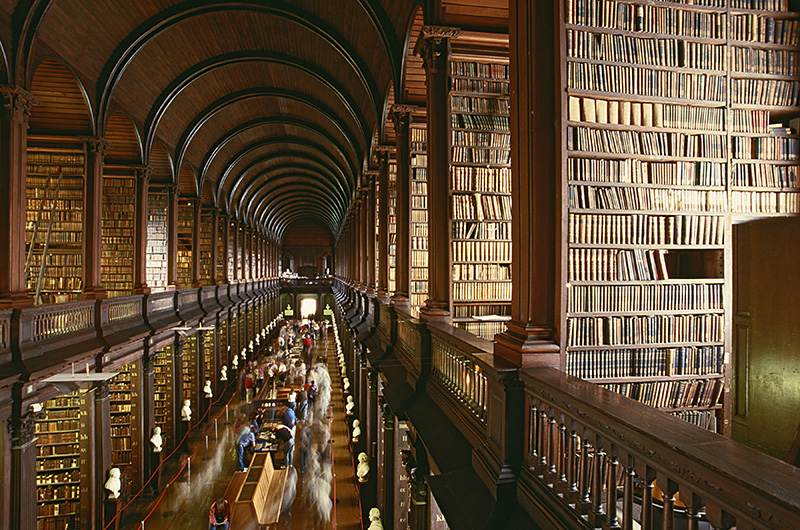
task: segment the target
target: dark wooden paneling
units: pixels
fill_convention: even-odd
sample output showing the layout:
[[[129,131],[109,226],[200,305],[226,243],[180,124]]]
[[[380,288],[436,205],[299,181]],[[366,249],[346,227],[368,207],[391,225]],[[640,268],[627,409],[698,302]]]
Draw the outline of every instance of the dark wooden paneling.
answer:
[[[36,69],[31,85],[31,92],[42,100],[41,104],[33,108],[31,114],[29,122],[30,128],[29,133],[57,133],[75,135],[88,135],[91,131],[91,122],[86,101],[79,85],[71,71],[62,64],[52,60],[45,60],[40,63]]]
[[[107,150],[105,160],[106,164],[118,163],[141,164],[141,150],[137,132],[134,125],[126,114],[118,111],[112,114],[108,121],[104,137],[112,146]]]
[[[152,178],[153,183],[173,183],[172,178],[172,165],[170,157],[166,147],[163,143],[159,142],[154,145],[150,158],[150,165],[153,170]]]

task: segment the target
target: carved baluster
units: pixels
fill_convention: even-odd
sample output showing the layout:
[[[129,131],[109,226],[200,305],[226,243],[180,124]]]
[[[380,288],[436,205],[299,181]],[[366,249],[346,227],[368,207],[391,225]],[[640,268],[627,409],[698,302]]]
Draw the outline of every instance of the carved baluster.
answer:
[[[538,472],[543,472],[547,463],[547,413],[543,410],[539,410],[538,427],[538,438],[539,456],[537,464],[538,464]]]
[[[617,512],[616,496],[617,490],[617,477],[619,466],[619,462],[616,455],[611,454],[608,459],[607,466],[607,506],[606,510],[607,514],[607,520],[604,528],[613,529],[619,529],[620,527]]]
[[[573,499],[574,499],[578,491],[579,449],[579,440],[577,432],[573,427],[569,435],[569,438],[567,460],[567,475],[568,491]]]
[[[581,474],[580,489],[581,513],[587,513],[591,504],[590,490],[589,486],[591,479],[592,462],[593,458],[591,454],[591,445],[585,433],[584,434],[582,449],[580,458],[581,462]]]
[[[559,477],[558,477],[560,489],[562,492],[566,490],[567,480],[568,462],[571,458],[568,454],[568,436],[566,423],[562,414],[559,429],[559,461],[558,465],[559,469]]]
[[[653,499],[653,483],[655,479],[655,472],[649,468],[646,468],[644,473],[641,475],[642,479],[642,488],[643,486],[642,499],[641,528],[643,530],[653,530],[653,511],[652,507]]]
[[[541,449],[538,444],[538,410],[537,405],[532,403],[529,412],[529,450],[531,458],[531,463],[535,464],[538,459],[538,456]]]
[[[549,479],[549,483],[554,484],[557,479],[557,464],[559,461],[559,445],[560,431],[554,413],[550,413],[553,414],[548,418],[549,464],[547,471],[550,475]]]
[[[678,489],[677,484],[667,478],[666,483],[666,487],[663,488],[663,517],[662,530],[674,530],[674,510],[675,494]]]
[[[699,511],[704,505],[703,499],[694,492],[695,491],[681,489],[681,500],[686,506],[687,530],[698,530],[699,526]]]
[[[633,515],[634,493],[634,486],[635,470],[631,462],[632,458],[628,456],[629,464],[625,467],[623,477],[623,493],[622,526],[623,530],[633,530]]]
[[[602,440],[597,436],[596,443],[596,447],[594,452],[593,473],[591,488],[591,498],[592,508],[589,514],[589,521],[596,527],[602,526],[604,519],[604,514],[602,502],[603,480],[606,454],[602,446]]]

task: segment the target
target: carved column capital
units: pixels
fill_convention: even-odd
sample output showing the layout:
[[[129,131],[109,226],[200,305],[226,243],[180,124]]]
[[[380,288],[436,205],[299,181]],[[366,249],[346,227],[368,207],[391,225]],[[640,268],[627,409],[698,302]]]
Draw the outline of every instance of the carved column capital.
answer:
[[[145,375],[154,375],[154,368],[157,362],[158,356],[158,351],[149,351],[142,356],[143,371]]]
[[[94,136],[87,136],[78,138],[85,143],[89,151],[98,155],[101,159],[105,158],[106,153],[109,148],[112,147],[112,144],[103,138]]]
[[[101,400],[109,397],[109,385],[108,381],[100,381],[95,387],[95,400]]]
[[[152,177],[154,170],[151,166],[137,166],[133,168],[137,179],[145,183],[148,183]]]
[[[457,37],[460,31],[459,28],[439,26],[423,26],[413,52],[422,58],[425,69],[432,72],[446,73],[447,61],[449,50],[450,39]]]
[[[417,106],[411,105],[400,105],[396,104],[391,107],[390,112],[390,116],[396,129],[407,128],[410,124],[411,118],[411,114],[419,109]]]
[[[35,424],[36,420],[43,416],[43,412],[28,412],[19,418],[13,419],[8,423],[8,430],[11,435],[13,445],[20,446],[24,445],[32,441],[35,435]]]
[[[14,85],[0,85],[0,93],[4,100],[4,105],[9,111],[11,118],[20,117],[27,127],[32,107],[41,104],[41,100],[28,91]]]

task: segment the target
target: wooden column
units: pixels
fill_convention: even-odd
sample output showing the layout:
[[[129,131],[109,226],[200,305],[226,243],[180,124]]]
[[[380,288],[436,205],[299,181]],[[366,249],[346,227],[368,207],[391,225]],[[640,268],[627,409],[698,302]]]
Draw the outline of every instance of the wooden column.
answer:
[[[151,445],[148,441],[153,434],[155,424],[154,369],[158,355],[156,350],[151,350],[148,344],[145,348],[141,361],[141,383],[142,401],[143,409],[141,415],[143,423],[142,440],[144,460],[144,481],[146,482],[156,470],[156,466],[151,456]],[[158,489],[157,477],[154,477],[149,486],[154,490]]]
[[[218,232],[219,234],[219,210],[216,208],[212,208],[211,211],[211,272],[210,285],[218,285],[217,276],[217,271],[219,264],[219,252],[220,254]]]
[[[94,402],[95,416],[94,421],[95,455],[95,470],[94,485],[95,491],[94,500],[96,521],[100,524],[96,528],[102,528],[104,505],[106,494],[104,485],[109,475],[108,473],[112,466],[111,443],[110,403],[108,382],[103,382],[94,389]]]
[[[148,202],[149,184],[153,169],[148,166],[135,167],[136,181],[136,190],[134,212],[134,265],[133,269],[134,281],[134,294],[145,294],[150,293],[150,288],[147,284],[146,268],[147,264],[147,243],[148,235],[147,231],[148,219]]]
[[[368,175],[369,181],[366,194],[367,199],[365,211],[365,248],[367,253],[366,266],[366,289],[367,293],[374,293],[376,289],[376,276],[375,272],[376,266],[376,208],[375,179],[378,173],[372,173]]]
[[[383,471],[383,476],[378,478],[383,482],[383,494],[382,521],[390,522],[394,520],[395,492],[395,474],[399,471],[395,469],[395,446],[396,442],[395,417],[388,405],[384,404],[382,409],[383,419],[382,424],[384,440]]]
[[[255,231],[251,228],[248,229],[249,239],[249,251],[250,255],[249,266],[249,275],[250,279],[254,279],[258,276],[255,274],[256,268],[256,259],[258,255],[256,243],[257,241]]]
[[[391,114],[395,126],[397,157],[396,188],[396,248],[396,292],[391,298],[395,301],[408,301],[410,289],[410,143],[409,132],[412,110],[417,107],[394,105]]]
[[[199,197],[192,200],[193,212],[192,243],[192,287],[197,288],[202,285],[200,278],[200,246],[202,221],[202,201]]]
[[[178,214],[180,187],[172,185],[167,187],[169,196],[168,201],[167,237],[168,271],[168,277],[167,279],[168,289],[177,289],[177,236]]]
[[[247,235],[247,228],[244,222],[240,222],[238,234],[241,247],[240,276],[240,280],[244,281],[248,279],[247,262],[248,249],[247,240],[246,233]]]
[[[220,251],[223,262],[222,266],[223,270],[223,284],[228,284],[232,281],[228,273],[228,267],[230,247],[230,216],[224,213],[220,213],[220,218],[219,222],[223,223],[223,247]]]
[[[512,203],[512,319],[507,325],[507,331],[496,336],[494,354],[520,366],[559,365],[559,347],[556,340],[557,305],[556,301],[558,252],[557,243],[561,223],[557,206],[559,200],[557,184],[560,180],[558,118],[561,105],[555,88],[560,78],[556,56],[554,29],[557,25],[554,4],[549,2],[529,2],[525,0],[510,0],[510,15],[511,125]]]
[[[0,96],[4,109],[0,114],[0,187],[3,191],[0,195],[0,246],[3,250],[0,254],[0,307],[6,308],[32,306],[32,299],[27,295],[24,270],[25,258],[26,187],[27,135],[28,123],[31,107],[42,102],[30,93],[18,87],[10,85],[0,85]],[[35,472],[33,496],[35,500]],[[37,523],[33,511],[33,524]]]
[[[83,274],[83,297],[87,299],[97,299],[106,298],[107,294],[101,284],[102,222],[103,162],[106,151],[110,144],[102,138],[96,137],[84,137],[83,139],[86,159],[85,164],[86,170],[84,190],[83,234],[84,259],[82,268]]]
[[[357,228],[359,240],[358,246],[359,250],[359,257],[358,261],[359,273],[359,289],[365,290],[368,282],[367,267],[368,258],[367,237],[367,199],[367,187],[362,185],[360,192],[361,202],[360,200],[357,222]]]
[[[14,389],[14,400],[12,414],[9,425],[11,441],[10,460],[10,518],[11,528],[21,530],[35,530],[37,526],[37,499],[35,425],[37,414],[31,413],[21,396],[24,385],[16,382]]]
[[[378,254],[379,272],[377,284],[377,294],[380,296],[386,296],[388,292],[389,272],[389,200],[389,196],[388,189],[389,185],[388,170],[389,146],[382,146],[378,154],[379,166],[378,173],[379,195],[379,203],[380,207],[378,220],[379,226],[378,234],[379,234]]]
[[[447,320],[450,315],[450,289],[451,269],[450,265],[448,177],[449,173],[448,62],[450,38],[458,34],[457,29],[432,26],[424,26],[416,50],[422,57],[426,73],[427,139],[428,222],[428,298],[420,311],[421,320]]]

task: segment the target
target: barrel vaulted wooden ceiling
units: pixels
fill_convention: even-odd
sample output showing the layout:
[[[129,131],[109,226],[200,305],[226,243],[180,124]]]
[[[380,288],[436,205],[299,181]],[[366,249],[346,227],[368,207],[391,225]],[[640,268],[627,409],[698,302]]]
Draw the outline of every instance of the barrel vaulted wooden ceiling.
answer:
[[[198,197],[279,241],[285,228],[299,218],[315,218],[337,234],[346,218],[376,144],[393,142],[393,131],[386,110],[393,102],[424,105],[424,77],[420,60],[411,52],[423,23],[505,31],[508,0],[21,0],[0,0],[0,40],[2,55],[0,83],[20,86],[43,101],[31,111],[29,137],[45,135],[99,136],[112,142],[105,159],[109,168],[142,165],[153,168],[153,182],[181,184],[183,196]]]

